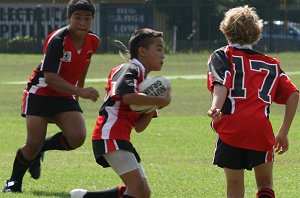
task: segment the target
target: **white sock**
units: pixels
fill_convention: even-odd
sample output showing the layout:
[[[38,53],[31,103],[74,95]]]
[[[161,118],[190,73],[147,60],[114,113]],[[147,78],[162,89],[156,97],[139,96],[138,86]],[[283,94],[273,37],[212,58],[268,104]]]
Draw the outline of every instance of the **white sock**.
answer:
[[[69,196],[71,198],[83,198],[85,194],[86,195],[87,194],[87,190],[83,189],[72,189],[74,190],[70,191]]]

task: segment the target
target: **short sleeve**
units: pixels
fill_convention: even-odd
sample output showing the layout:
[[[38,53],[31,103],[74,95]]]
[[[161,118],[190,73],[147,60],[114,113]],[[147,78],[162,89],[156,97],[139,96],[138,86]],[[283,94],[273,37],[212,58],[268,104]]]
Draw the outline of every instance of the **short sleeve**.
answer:
[[[109,94],[110,94],[110,97],[115,98],[119,98],[123,95],[129,93],[136,93],[138,81],[139,74],[138,70],[136,66],[132,64],[128,64],[126,63],[112,76],[111,81],[111,86],[112,88]]]
[[[51,39],[47,45],[47,47],[45,50],[44,59],[42,67],[42,71],[55,72],[55,73],[57,72],[59,68],[60,60],[62,57],[63,51],[63,47],[62,43],[61,38],[57,37],[55,37]]]
[[[90,32],[89,34],[91,46],[92,46],[93,53],[95,53],[101,42],[100,38],[93,32]]]
[[[288,99],[291,94],[298,91],[299,92],[298,88],[292,83],[287,75],[281,70],[281,72],[277,88],[274,100],[275,103],[280,104],[286,104],[287,99]]]
[[[218,50],[211,54],[210,58],[209,56],[208,65],[208,69],[207,86],[208,90],[213,91],[213,86],[218,83],[224,85],[225,87],[228,83],[225,82],[229,79],[227,79],[230,75],[230,63],[223,50]]]

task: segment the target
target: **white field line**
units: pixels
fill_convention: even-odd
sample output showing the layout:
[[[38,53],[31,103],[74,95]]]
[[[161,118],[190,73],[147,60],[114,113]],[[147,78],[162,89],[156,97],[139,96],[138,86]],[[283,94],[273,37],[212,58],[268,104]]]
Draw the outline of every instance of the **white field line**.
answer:
[[[173,76],[163,76],[170,80],[175,79],[188,79],[186,80],[193,79],[206,79],[207,77],[207,75],[206,74],[203,74],[199,75],[191,75]],[[107,82],[107,78],[94,78],[90,79],[86,79],[86,83],[104,82]],[[25,84],[28,82],[26,81],[16,81],[14,82],[10,81],[8,82],[0,82],[0,84],[12,85]],[[296,71],[298,72],[286,72],[289,76],[296,75],[300,75],[300,71]]]

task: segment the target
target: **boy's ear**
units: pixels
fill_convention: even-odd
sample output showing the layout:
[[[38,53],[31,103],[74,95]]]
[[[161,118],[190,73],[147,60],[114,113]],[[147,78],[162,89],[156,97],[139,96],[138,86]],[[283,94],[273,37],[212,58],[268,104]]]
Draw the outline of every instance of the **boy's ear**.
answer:
[[[138,52],[139,56],[144,57],[146,56],[146,49],[142,47],[139,47]]]

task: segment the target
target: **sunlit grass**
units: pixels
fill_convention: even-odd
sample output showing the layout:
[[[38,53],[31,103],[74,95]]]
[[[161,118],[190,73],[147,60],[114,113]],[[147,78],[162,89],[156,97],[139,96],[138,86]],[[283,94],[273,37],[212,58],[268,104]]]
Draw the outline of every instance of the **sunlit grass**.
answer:
[[[225,197],[225,183],[223,170],[212,165],[211,163],[216,135],[209,127],[210,119],[206,116],[206,112],[210,105],[210,94],[206,88],[206,80],[193,80],[178,79],[171,80],[172,88],[172,102],[168,108],[161,110],[158,118],[154,119],[149,127],[141,135],[133,132],[132,141],[140,155],[152,190],[153,198],[167,198],[171,197],[184,198],[214,198]],[[74,188],[85,188],[89,190],[96,190],[109,189],[122,183],[111,169],[104,169],[97,165],[93,157],[91,142],[91,135],[102,99],[94,103],[80,98],[81,105],[84,112],[88,134],[85,144],[77,150],[69,152],[50,151],[46,153],[45,159],[42,165],[42,176],[38,181],[31,179],[28,173],[24,177],[23,186],[24,194],[8,194],[0,193],[0,197],[30,198],[35,197],[67,197],[67,193]],[[24,143],[26,136],[25,119],[20,116],[20,109],[22,94],[25,85],[11,85],[1,84],[1,82],[14,81],[26,81],[33,69],[41,59],[41,55],[14,55],[0,54],[0,127],[0,181],[4,186],[4,181],[10,177],[13,162],[16,150]],[[300,150],[300,118],[298,114],[290,131],[290,151],[281,156],[276,156],[276,161],[274,169],[274,186],[277,197],[292,198],[299,196],[300,173],[298,169],[300,162],[299,154]],[[188,54],[166,55],[164,69],[159,73],[155,73],[151,75],[194,75],[205,74],[208,53],[201,54]],[[87,78],[106,78],[110,69],[123,61],[116,55],[99,55],[94,56]],[[281,59],[286,71],[300,71],[300,63],[294,59],[299,54],[291,53],[273,55]],[[275,105],[271,110],[271,119],[276,133],[281,122],[283,113],[283,106]],[[255,197],[256,189],[253,172],[247,171],[245,179],[246,187],[246,197]],[[86,85],[98,88],[103,99],[105,83],[88,83]],[[299,88],[300,86],[300,75],[289,76]],[[49,125],[48,136],[58,131],[56,125]]]

